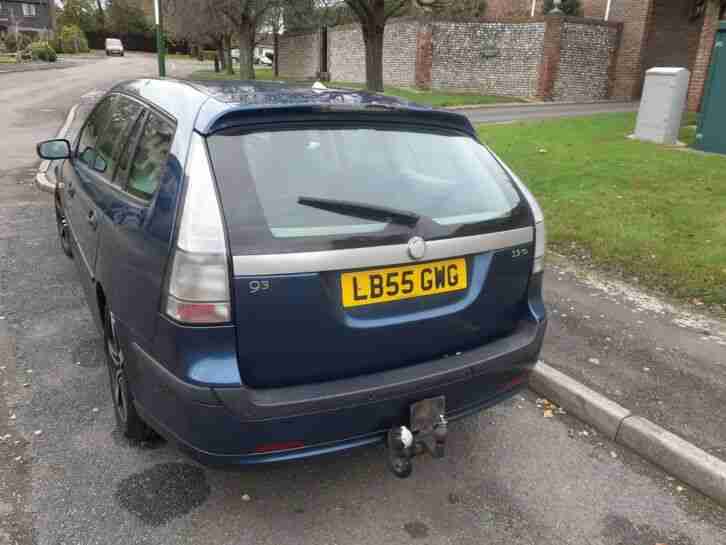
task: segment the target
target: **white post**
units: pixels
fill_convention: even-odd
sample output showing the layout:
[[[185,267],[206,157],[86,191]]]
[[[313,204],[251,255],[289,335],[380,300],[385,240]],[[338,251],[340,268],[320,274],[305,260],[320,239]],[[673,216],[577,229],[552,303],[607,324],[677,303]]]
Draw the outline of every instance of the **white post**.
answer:
[[[608,0],[607,2],[605,16],[604,15],[604,20],[607,21],[609,20],[610,12],[611,10],[612,0]]]
[[[155,25],[159,26],[159,0],[154,0],[154,9]]]
[[[531,17],[534,17],[536,12],[536,6],[537,0],[532,0],[531,15]]]

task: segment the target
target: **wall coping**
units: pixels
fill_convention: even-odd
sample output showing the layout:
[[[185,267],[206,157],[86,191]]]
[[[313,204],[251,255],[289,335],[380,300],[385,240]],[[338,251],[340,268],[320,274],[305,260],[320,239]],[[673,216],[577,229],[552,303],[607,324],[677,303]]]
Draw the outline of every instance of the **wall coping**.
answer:
[[[561,19],[566,23],[587,25],[594,26],[604,26],[616,29],[622,29],[625,23],[621,22],[606,21],[601,19],[586,17],[580,17],[566,16],[562,17],[554,16],[546,16],[549,18],[557,17]]]
[[[304,30],[286,32],[278,36],[280,37],[292,37],[309,36],[319,34],[320,30],[318,29],[314,29],[306,31]]]
[[[595,26],[603,26],[618,29],[622,28],[624,23],[620,22],[606,21],[597,18],[553,15],[538,15],[534,17],[526,16],[494,17],[477,17],[479,18],[448,16],[421,16],[413,15],[390,18],[385,25],[409,22],[417,22],[424,24],[443,22],[478,24],[486,23],[495,24],[541,24],[550,21],[558,21],[566,23]],[[346,23],[339,25],[332,25],[327,28],[333,31],[345,31],[360,28],[360,23]]]

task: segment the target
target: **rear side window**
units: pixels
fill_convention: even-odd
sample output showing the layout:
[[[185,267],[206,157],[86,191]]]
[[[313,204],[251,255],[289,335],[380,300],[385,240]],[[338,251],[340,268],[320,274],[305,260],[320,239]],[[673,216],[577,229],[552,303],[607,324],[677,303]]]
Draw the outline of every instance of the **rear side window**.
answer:
[[[346,201],[413,212],[437,227],[435,237],[483,232],[475,227],[507,219],[520,204],[520,197],[503,169],[486,149],[469,136],[449,133],[373,128],[320,128],[305,130],[282,130],[241,134],[217,134],[209,138],[210,151],[226,210],[243,210],[249,218],[249,206],[237,206],[236,201],[246,195],[253,197],[258,205],[257,233],[264,226],[269,241],[279,250],[286,242],[327,238],[335,248],[357,244],[355,238],[398,235],[409,237],[411,231],[384,222],[363,219],[299,204],[300,197]],[[467,226],[471,232],[462,233],[460,228]],[[231,233],[232,240],[240,233]]]
[[[154,114],[149,114],[138,143],[131,166],[126,190],[131,194],[141,199],[150,200],[159,185],[160,177],[171,146],[174,130],[173,126],[161,117]]]

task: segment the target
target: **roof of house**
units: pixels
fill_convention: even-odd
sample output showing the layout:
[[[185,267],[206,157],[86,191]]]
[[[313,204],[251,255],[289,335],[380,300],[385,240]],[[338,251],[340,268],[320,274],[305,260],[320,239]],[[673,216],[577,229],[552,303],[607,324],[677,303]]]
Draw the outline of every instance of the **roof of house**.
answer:
[[[474,130],[466,116],[447,111],[437,110],[403,99],[355,90],[267,81],[237,81],[197,82],[169,79],[140,79],[120,83],[112,90],[137,96],[156,105],[177,119],[194,120],[194,128],[205,135],[229,126],[264,121],[283,121],[291,115],[308,115],[336,111],[360,115],[385,112],[391,120],[421,121],[474,134]]]

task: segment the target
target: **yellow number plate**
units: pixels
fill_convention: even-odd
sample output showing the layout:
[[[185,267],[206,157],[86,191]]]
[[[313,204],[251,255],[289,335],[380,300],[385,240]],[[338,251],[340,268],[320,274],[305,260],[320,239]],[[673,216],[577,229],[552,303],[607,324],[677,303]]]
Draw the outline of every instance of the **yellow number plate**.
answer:
[[[365,271],[343,273],[341,277],[342,299],[345,308],[433,295],[466,289],[468,284],[466,260],[462,258]]]

